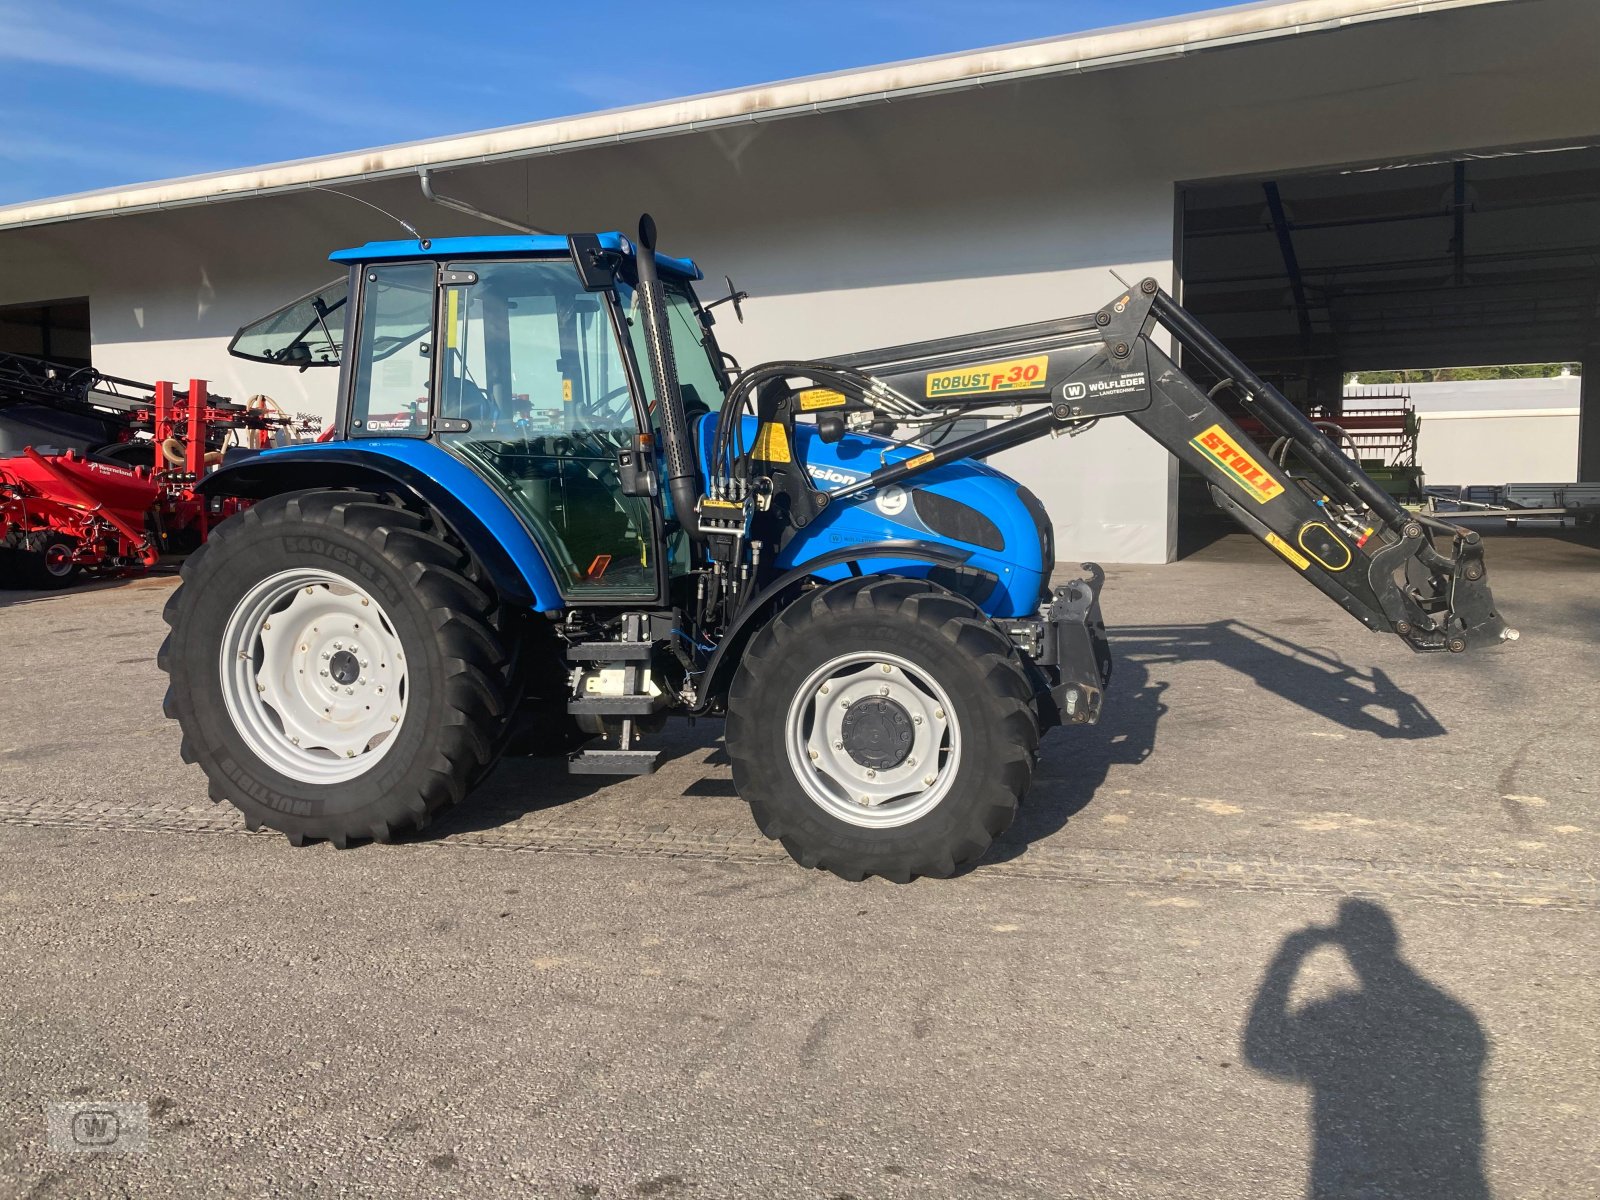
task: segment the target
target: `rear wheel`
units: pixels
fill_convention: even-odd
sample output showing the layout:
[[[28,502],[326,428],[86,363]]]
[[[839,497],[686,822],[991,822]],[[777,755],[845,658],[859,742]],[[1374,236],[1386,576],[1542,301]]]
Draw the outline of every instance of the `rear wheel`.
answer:
[[[736,784],[766,836],[779,839],[799,862],[855,880],[874,873],[902,883],[918,875],[946,876],[980,857],[1011,822],[1030,781],[1039,734],[1031,689],[1014,647],[971,602],[924,580],[877,577],[831,585],[793,603],[752,640],[729,691],[727,745]]]
[[[183,567],[181,585],[165,608],[170,631],[159,661],[170,677],[165,710],[183,726],[183,757],[206,770],[213,800],[228,800],[243,812],[250,827],[279,829],[297,843],[324,838],[339,846],[422,827],[439,811],[458,801],[494,760],[510,704],[493,598],[471,581],[466,554],[432,529],[426,518],[363,493],[322,490],[272,498],[221,524]]]

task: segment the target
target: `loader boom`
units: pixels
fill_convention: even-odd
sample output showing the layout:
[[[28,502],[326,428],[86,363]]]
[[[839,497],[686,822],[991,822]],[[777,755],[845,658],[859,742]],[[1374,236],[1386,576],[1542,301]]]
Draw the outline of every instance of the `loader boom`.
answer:
[[[955,459],[994,452],[1044,436],[1076,433],[1102,417],[1124,416],[1206,479],[1215,503],[1324,593],[1373,630],[1394,632],[1416,651],[1453,651],[1516,638],[1496,610],[1486,581],[1480,534],[1403,509],[1283,396],[1242,362],[1148,278],[1096,312],[1082,316],[844,355],[816,364],[778,364],[822,386],[805,391],[761,387],[752,379],[761,422],[790,422],[803,409],[842,430],[873,419],[930,426],[965,412],[1032,406],[1036,409],[879,469],[844,488],[818,493],[801,474],[760,460],[765,438],[757,439],[755,468],[789,484],[795,523],[803,524],[827,505],[910,478]],[[1276,460],[1254,446],[1213,399],[1226,388],[1235,391],[1247,412],[1283,440],[1284,452]],[[1208,395],[1150,337],[1158,327],[1222,381]],[[1448,549],[1435,547],[1434,534],[1448,536]],[[1299,460],[1297,472],[1287,470],[1291,451]]]

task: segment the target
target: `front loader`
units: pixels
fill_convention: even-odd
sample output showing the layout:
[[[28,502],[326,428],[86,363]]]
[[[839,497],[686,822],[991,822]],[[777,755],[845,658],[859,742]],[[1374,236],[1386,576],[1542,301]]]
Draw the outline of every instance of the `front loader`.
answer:
[[[167,713],[183,725],[183,753],[255,827],[342,846],[416,830],[466,795],[503,753],[554,750],[573,773],[644,774],[657,766],[649,738],[670,715],[722,715],[735,781],[761,828],[802,863],[850,878],[945,876],[980,857],[1015,816],[1047,729],[1097,721],[1113,668],[1099,606],[1100,569],[1051,589],[1056,553],[1049,517],[1028,490],[976,458],[1036,438],[1077,434],[1098,420],[1125,416],[1204,476],[1218,505],[1355,618],[1422,651],[1461,651],[1515,637],[1492,605],[1478,535],[1406,511],[1149,279],[1085,316],[835,357],[738,367],[714,340],[715,309],[742,293],[701,304],[694,263],[658,254],[648,218],[636,242],[619,234],[499,236],[373,243],[332,255],[349,275],[240,331],[233,352],[260,361],[340,370],[336,440],[232,456],[201,485],[207,494],[252,502],[189,560],[166,612]],[[1295,451],[1272,458],[1256,453],[1216,400],[1225,391]],[[1220,381],[1208,395],[1150,338],[1158,327]],[[977,415],[1001,418],[970,437],[946,436],[956,420]]]

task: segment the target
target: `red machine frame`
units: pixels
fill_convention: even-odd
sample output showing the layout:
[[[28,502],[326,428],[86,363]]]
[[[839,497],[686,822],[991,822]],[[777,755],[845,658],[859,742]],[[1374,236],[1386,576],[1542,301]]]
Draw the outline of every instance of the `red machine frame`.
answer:
[[[243,508],[247,502],[231,498],[207,501],[194,487],[223,456],[215,444],[226,430],[245,431],[257,450],[268,448],[281,431],[309,433],[313,420],[286,416],[268,397],[258,396],[242,406],[210,394],[205,380],[191,379],[186,393],[167,380],[154,384],[150,406],[131,411],[128,435],[144,430],[152,436],[152,462],[149,468],[127,466],[74,452],[44,453],[28,446],[20,456],[0,459],[0,551],[9,550],[23,582],[59,587],[81,574],[106,575],[149,570],[164,553],[190,551],[204,541],[213,523]]]

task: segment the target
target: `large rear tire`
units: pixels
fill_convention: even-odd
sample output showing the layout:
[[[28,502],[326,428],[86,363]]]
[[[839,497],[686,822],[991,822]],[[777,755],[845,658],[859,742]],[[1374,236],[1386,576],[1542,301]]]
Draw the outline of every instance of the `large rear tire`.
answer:
[[[282,830],[295,845],[322,838],[340,846],[421,828],[442,810],[459,801],[495,760],[511,699],[493,597],[471,580],[471,560],[420,515],[359,491],[310,491],[269,498],[220,525],[182,568],[182,581],[163,613],[171,630],[158,660],[170,679],[163,711],[183,726],[182,755],[207,773],[212,798],[240,808],[249,827]]]
[[[868,576],[825,587],[792,603],[752,639],[730,688],[726,739],[736,785],[766,836],[780,840],[796,861],[855,881],[873,873],[901,883],[920,875],[944,877],[981,857],[1011,822],[1031,778],[1040,731],[1031,688],[1014,647],[970,601],[924,580]]]

